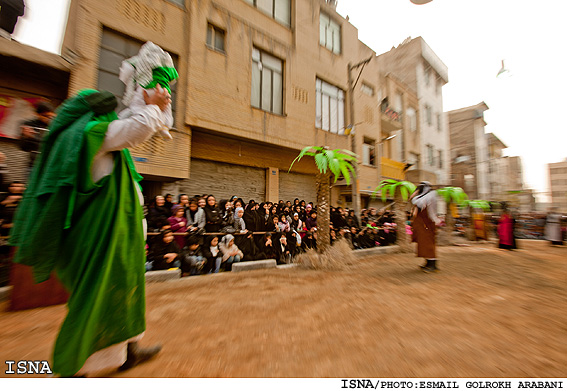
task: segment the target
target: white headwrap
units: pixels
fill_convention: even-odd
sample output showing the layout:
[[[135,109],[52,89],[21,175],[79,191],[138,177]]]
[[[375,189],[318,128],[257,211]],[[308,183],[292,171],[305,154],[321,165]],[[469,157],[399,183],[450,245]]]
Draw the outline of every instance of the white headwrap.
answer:
[[[134,96],[137,85],[145,86],[152,82],[153,78],[153,69],[162,67],[169,68],[174,68],[174,64],[170,55],[154,43],[147,41],[141,48],[138,54],[135,56],[123,61],[120,70],[119,78],[126,86],[123,100],[124,106],[129,106]]]
[[[437,193],[434,191],[432,191],[431,184],[427,181],[423,181],[419,184],[422,186],[421,192],[410,201],[420,209],[427,208],[429,218],[433,221],[437,223],[439,220],[437,216]]]

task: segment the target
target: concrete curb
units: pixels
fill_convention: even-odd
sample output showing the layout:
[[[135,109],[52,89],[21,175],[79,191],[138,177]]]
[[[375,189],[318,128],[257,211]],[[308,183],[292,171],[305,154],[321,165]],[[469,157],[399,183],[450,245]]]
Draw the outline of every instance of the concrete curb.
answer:
[[[232,272],[240,272],[244,271],[253,270],[273,268],[277,268],[277,263],[275,259],[268,259],[264,260],[251,261],[232,263]]]
[[[299,264],[295,264],[291,263],[293,264],[287,264],[277,265],[277,269],[291,269],[299,266]]]
[[[353,250],[353,252],[356,257],[361,258],[376,255],[390,254],[395,253],[399,251],[399,246],[395,245],[392,246],[376,247],[365,249]]]
[[[181,278],[181,269],[175,269],[173,270],[167,270],[149,271],[145,273],[146,283],[150,283],[167,281]]]

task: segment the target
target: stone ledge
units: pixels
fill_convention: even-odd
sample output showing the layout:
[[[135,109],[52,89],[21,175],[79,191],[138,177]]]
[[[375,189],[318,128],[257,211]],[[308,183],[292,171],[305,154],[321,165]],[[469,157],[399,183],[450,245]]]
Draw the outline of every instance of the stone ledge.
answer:
[[[277,264],[275,259],[268,259],[264,260],[251,261],[232,263],[232,272],[239,272],[243,271],[263,269],[272,268],[276,268]]]
[[[181,278],[181,269],[176,269],[174,270],[167,270],[149,271],[145,273],[146,282],[160,282],[177,279]]]
[[[294,268],[299,266],[299,264],[298,264],[290,263],[292,264],[287,264],[277,265],[277,268],[280,269],[287,269]]]
[[[360,258],[375,255],[389,254],[398,252],[399,248],[399,246],[395,245],[391,246],[377,247],[369,248],[365,249],[353,250],[354,255]]]
[[[11,286],[8,286],[4,287],[0,287],[0,302],[6,301],[10,298],[11,292],[13,287]]]

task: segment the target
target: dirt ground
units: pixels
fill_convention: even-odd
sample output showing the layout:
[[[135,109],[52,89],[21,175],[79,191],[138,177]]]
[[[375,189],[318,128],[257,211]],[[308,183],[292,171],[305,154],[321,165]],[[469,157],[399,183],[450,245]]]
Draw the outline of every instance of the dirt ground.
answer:
[[[522,249],[515,251],[498,250],[491,243],[475,244],[469,247],[443,247],[439,252],[441,273],[425,274],[417,269],[421,261],[412,254],[399,254],[368,257],[343,271],[320,271],[295,268],[209,275],[151,284],[147,288],[147,330],[143,343],[147,345],[162,343],[163,351],[153,360],[124,373],[109,372],[97,375],[116,377],[354,377],[362,378],[393,377],[507,377],[567,377],[567,248],[553,247],[542,241],[518,241]],[[47,360],[65,311],[63,305],[14,313],[5,312],[6,305],[2,304],[0,315],[0,367],[7,360]]]

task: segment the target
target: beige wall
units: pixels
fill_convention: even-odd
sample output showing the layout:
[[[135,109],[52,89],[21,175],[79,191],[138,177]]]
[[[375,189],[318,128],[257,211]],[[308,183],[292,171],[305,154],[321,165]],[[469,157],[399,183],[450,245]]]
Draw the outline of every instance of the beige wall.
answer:
[[[73,60],[73,64],[69,85],[70,96],[83,88],[96,88],[97,84],[99,56],[103,29],[107,28],[143,42],[151,41],[179,58],[178,69],[181,81],[178,90],[177,107],[175,123],[184,124],[184,112],[182,108],[186,106],[186,84],[182,81],[187,79],[187,63],[188,49],[186,33],[187,20],[185,10],[178,6],[164,0],[73,0],[71,4],[68,24],[62,48],[62,56]],[[190,129],[180,126],[173,132],[174,141],[166,143],[157,135],[144,144],[131,150],[138,171],[143,175],[150,175],[167,180],[187,178],[189,174]]]

